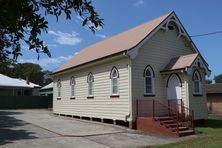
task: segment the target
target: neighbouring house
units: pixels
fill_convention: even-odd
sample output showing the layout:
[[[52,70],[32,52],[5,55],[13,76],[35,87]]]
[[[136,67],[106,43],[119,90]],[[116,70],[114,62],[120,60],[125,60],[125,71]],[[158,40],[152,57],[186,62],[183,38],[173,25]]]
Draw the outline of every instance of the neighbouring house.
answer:
[[[48,108],[52,108],[53,98],[53,82],[49,83],[49,84],[45,86],[40,89],[40,96],[47,96],[49,100],[49,103]]]
[[[45,86],[40,89],[40,95],[43,96],[47,96],[52,97],[53,95],[53,83],[54,82],[50,83],[49,84]]]
[[[52,75],[54,80],[53,85],[53,112],[56,114],[83,117],[87,117],[93,120],[101,119],[101,121],[111,120],[114,124],[123,121],[129,124],[129,128],[136,128],[140,130],[144,130],[160,132],[172,135],[182,136],[188,133],[193,133],[193,120],[204,119],[208,117],[205,84],[205,76],[210,75],[210,71],[206,62],[193,42],[174,12],[171,12],[148,22],[113,36],[83,49],[76,55],[55,71]]]
[[[0,96],[39,96],[39,91],[41,87],[41,86],[38,85],[27,81],[22,79],[13,78],[6,76],[2,74],[0,74]]]
[[[218,83],[216,84],[206,84],[207,101],[208,111],[209,113],[214,114],[222,114],[222,83]]]

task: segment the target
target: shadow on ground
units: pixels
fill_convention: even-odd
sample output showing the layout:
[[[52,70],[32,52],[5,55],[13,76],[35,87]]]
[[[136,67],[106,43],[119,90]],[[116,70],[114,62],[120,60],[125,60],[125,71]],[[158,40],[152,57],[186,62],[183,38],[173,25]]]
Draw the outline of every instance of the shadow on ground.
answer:
[[[9,143],[11,143],[16,140],[31,139],[38,138],[34,136],[32,136],[33,132],[29,132],[25,130],[19,129],[17,128],[30,124],[20,120],[19,120],[9,115],[23,114],[20,112],[2,111],[0,111],[0,146]]]
[[[197,122],[196,126],[201,127],[216,128],[222,128],[222,116],[220,116],[210,115],[209,118],[204,121],[200,122]]]

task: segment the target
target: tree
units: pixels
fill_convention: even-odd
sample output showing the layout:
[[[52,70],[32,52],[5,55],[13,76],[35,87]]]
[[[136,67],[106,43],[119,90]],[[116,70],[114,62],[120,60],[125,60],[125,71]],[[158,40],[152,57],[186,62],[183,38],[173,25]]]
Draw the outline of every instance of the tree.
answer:
[[[39,60],[39,53],[44,53],[51,57],[51,55],[47,47],[40,38],[41,32],[47,32],[48,22],[44,16],[48,15],[52,15],[56,17],[57,21],[60,15],[65,14],[67,20],[72,18],[73,13],[81,17],[83,21],[81,26],[88,26],[91,31],[95,32],[99,26],[103,28],[103,19],[99,18],[99,16],[92,4],[90,0],[0,0],[0,64],[3,62],[13,60],[11,61],[16,61],[18,57],[22,55],[21,48],[21,42],[25,42],[29,46],[29,50],[35,50],[38,55]]]
[[[206,84],[212,84],[212,80],[208,79],[206,79]]]
[[[40,65],[31,63],[20,63],[15,66],[15,71],[14,73],[16,77],[21,78],[25,80],[27,80],[36,84],[43,85],[44,75],[43,71],[42,73],[42,67],[41,69]]]
[[[218,75],[214,77],[215,83],[222,83],[222,74]]]

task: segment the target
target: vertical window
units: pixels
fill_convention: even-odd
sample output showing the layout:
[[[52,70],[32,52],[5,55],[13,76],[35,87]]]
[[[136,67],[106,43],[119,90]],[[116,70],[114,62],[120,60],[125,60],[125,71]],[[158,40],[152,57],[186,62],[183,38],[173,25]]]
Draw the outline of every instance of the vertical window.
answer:
[[[87,80],[88,86],[88,96],[91,97],[93,96],[93,85],[94,79],[92,73],[89,73]]]
[[[201,78],[200,73],[196,70],[193,75],[193,81],[194,91],[193,89],[194,93],[195,94],[201,94],[202,93],[201,84]]]
[[[61,95],[61,83],[60,78],[57,82],[57,86],[58,92],[57,97],[59,97],[60,99]]]
[[[154,74],[153,69],[149,66],[147,66],[144,71],[144,91],[145,95],[154,95]]]
[[[75,96],[75,78],[72,76],[70,80],[71,92],[71,98],[74,98]]]
[[[118,89],[118,83],[119,75],[118,71],[116,67],[113,67],[113,70],[112,68],[110,76],[111,80],[111,95],[118,95],[119,94]]]

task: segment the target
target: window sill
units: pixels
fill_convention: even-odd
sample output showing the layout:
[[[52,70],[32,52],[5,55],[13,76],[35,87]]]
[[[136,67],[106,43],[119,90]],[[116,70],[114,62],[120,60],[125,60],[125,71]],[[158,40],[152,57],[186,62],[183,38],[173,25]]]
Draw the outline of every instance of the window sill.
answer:
[[[74,100],[76,98],[73,96],[69,98],[72,100]]]
[[[94,99],[94,96],[87,96],[87,99]]]
[[[119,98],[121,96],[119,95],[115,94],[117,95],[110,95],[110,98]]]
[[[154,94],[144,94],[144,97],[154,97],[156,95]]]
[[[203,96],[203,94],[193,94],[193,96]]]
[[[61,97],[57,97],[57,100],[61,100]]]

